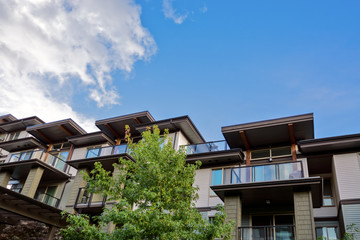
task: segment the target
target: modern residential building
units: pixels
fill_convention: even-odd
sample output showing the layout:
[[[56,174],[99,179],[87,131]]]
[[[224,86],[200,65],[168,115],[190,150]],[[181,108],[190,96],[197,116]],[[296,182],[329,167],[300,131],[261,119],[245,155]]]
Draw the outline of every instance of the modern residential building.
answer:
[[[92,170],[95,162],[101,162],[104,168],[113,172],[113,177],[117,174],[112,165],[121,157],[132,159],[127,152],[127,146],[125,140],[125,125],[129,125],[131,134],[135,141],[140,140],[142,131],[155,124],[162,130],[169,129],[175,150],[184,146],[188,154],[186,161],[191,164],[198,160],[202,162],[201,168],[196,171],[195,185],[199,186],[199,198],[195,206],[210,222],[215,215],[217,204],[223,204],[228,220],[235,220],[236,226],[232,234],[233,239],[282,239],[311,240],[321,237],[328,239],[340,239],[352,224],[360,225],[360,134],[318,139],[314,139],[314,129],[313,114],[308,114],[223,127],[221,129],[225,140],[206,142],[194,124],[188,116],[178,117],[156,121],[148,111],[137,113],[95,121],[98,132],[88,133],[72,120],[68,119],[47,123],[36,117],[17,119],[11,115],[0,116],[0,226],[6,224],[16,224],[20,221],[35,220],[51,226],[50,238],[54,229],[62,227],[66,224],[59,214],[63,209],[71,213],[82,213],[94,216],[113,204],[100,195],[87,193],[83,174]],[[113,226],[109,225],[106,230],[110,231]]]

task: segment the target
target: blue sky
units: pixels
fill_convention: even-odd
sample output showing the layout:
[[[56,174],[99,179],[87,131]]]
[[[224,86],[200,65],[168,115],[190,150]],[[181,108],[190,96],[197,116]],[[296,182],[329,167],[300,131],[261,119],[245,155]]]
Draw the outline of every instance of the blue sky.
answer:
[[[42,65],[39,71],[42,80],[49,84],[49,77],[44,77],[44,73],[55,72],[54,82],[59,88],[50,90],[51,101],[64,101],[71,110],[65,112],[80,116],[79,121],[99,119],[147,110],[158,120],[185,115],[189,115],[207,141],[222,139],[221,126],[229,125],[314,112],[315,134],[316,138],[356,133],[360,133],[360,100],[358,96],[360,88],[360,18],[358,1],[168,1],[143,0],[143,1],[125,1],[124,6],[112,6],[110,1],[100,16],[108,24],[106,11],[112,8],[128,6],[133,13],[134,7],[139,11],[125,19],[114,15],[112,28],[105,29],[104,42],[107,60],[102,62],[103,57],[95,59],[84,59],[88,64],[96,62],[93,68],[115,62],[110,69],[100,69],[110,76],[110,80],[99,81],[97,75],[96,84],[90,85],[80,77],[74,77],[73,72],[54,68],[47,71],[47,65]],[[112,29],[129,19],[133,20],[133,16],[139,17],[135,24],[118,32]],[[136,34],[136,39],[130,38],[136,46],[122,44],[125,36],[132,36]],[[1,102],[0,112],[9,111],[13,108],[3,106],[9,103]],[[72,81],[65,79],[62,86],[59,78],[70,73]],[[24,109],[19,109],[14,116],[25,115]],[[119,60],[118,56],[126,52],[132,53]],[[94,86],[102,85],[107,86],[94,92]],[[79,12],[83,6],[79,5],[74,7]],[[110,104],[98,105],[102,101]],[[89,40],[95,36],[88,34]],[[95,48],[97,53],[102,48]],[[60,89],[58,94],[53,93]],[[37,114],[35,109],[33,115]]]

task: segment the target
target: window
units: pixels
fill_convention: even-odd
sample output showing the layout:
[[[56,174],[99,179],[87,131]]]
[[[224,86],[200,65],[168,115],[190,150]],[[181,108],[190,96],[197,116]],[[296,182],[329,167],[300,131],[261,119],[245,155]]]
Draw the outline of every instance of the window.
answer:
[[[251,159],[264,159],[275,158],[279,157],[290,156],[291,154],[291,148],[290,146],[286,146],[284,147],[280,147],[264,149],[256,150],[251,151]]]
[[[0,133],[0,142],[4,141],[6,137],[6,133]]]
[[[51,149],[52,150],[58,150],[68,148],[70,148],[71,144],[68,142],[64,142],[66,143],[62,143],[54,144]]]
[[[7,140],[8,141],[15,140],[19,138],[20,132],[14,132],[10,134],[9,135],[9,136]]]
[[[317,227],[316,230],[316,235],[317,239],[335,240],[337,240],[338,239],[337,234],[337,228],[335,227]]]
[[[324,189],[323,194],[324,192],[323,201],[323,206],[327,206],[327,207],[336,205],[334,203],[334,198],[332,194],[331,183],[331,179],[324,179],[323,185],[324,183]]]

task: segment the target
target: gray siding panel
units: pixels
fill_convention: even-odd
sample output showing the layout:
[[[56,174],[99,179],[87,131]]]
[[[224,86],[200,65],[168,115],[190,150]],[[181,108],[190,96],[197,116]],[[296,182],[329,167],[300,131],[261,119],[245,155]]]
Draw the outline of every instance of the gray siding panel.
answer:
[[[353,154],[348,154],[334,155],[334,168],[336,176],[338,191],[340,200],[349,199],[360,198],[360,170],[358,162],[358,153],[351,153]]]
[[[357,228],[359,228],[360,230],[360,204],[351,204],[347,205],[343,205],[342,208],[343,215],[345,228],[350,225],[352,224],[356,224]],[[357,233],[355,239],[360,239],[360,233]]]

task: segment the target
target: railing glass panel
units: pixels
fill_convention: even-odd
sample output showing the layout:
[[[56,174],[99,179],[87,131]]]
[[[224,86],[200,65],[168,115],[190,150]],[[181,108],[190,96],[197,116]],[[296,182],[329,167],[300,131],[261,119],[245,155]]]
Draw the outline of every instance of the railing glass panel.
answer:
[[[61,200],[53,196],[43,192],[37,192],[35,195],[34,199],[35,199],[46,204],[54,207],[58,207],[60,201]]]
[[[121,145],[104,147],[92,148],[88,149],[86,153],[85,158],[93,158],[97,157],[106,156],[117,154],[126,153],[127,151],[127,144],[123,144]]]
[[[184,146],[187,152],[187,154],[192,154],[203,153],[221,151],[228,150],[230,149],[226,141],[224,140],[222,141],[218,141],[202,143],[201,144],[187,145]]]
[[[231,177],[230,182],[225,181],[224,184],[233,184],[244,183],[259,182],[281,180],[285,180],[303,178],[303,174],[301,162],[292,162],[290,163],[284,163],[263,165],[234,168],[231,169]],[[225,174],[229,174],[227,171]],[[227,179],[225,175],[225,179]]]
[[[241,227],[239,228],[239,232],[240,240],[295,240],[295,226],[293,225],[282,225],[278,226],[261,226],[245,227]]]

